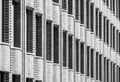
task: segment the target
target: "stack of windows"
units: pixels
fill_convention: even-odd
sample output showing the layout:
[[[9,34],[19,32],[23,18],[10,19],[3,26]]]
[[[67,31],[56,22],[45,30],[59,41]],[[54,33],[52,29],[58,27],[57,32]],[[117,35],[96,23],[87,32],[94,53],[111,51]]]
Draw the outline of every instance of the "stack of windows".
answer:
[[[111,82],[109,80],[109,60],[107,60],[107,67],[106,65],[107,69],[107,82]]]
[[[54,25],[54,63],[59,63],[59,26],[58,25]]]
[[[62,0],[62,9],[66,9],[65,10],[67,9],[67,4],[66,6],[67,1],[66,0]]]
[[[82,71],[80,71],[83,75],[84,73],[84,43],[81,43],[80,46],[81,46],[80,50],[81,48],[80,52],[81,58],[80,56],[81,59],[81,63],[80,61],[81,65],[81,69],[80,70]]]
[[[112,5],[113,1],[114,0],[110,0],[110,9],[112,12],[113,8],[113,3]]]
[[[71,69],[73,68],[73,37],[74,36],[70,35],[68,37],[68,49],[69,47],[68,52],[68,60],[69,60],[68,64],[68,68]]]
[[[118,29],[116,32],[116,52],[118,52],[118,47],[119,43],[118,34]]]
[[[9,72],[6,72],[0,71],[0,82],[9,82]]]
[[[90,11],[91,13],[90,14],[91,19],[90,17],[91,21],[90,19],[91,24],[90,26],[91,28],[91,32],[94,32],[94,6],[92,2],[90,5],[91,10],[90,8]]]
[[[106,82],[107,75],[106,71],[107,72],[106,66],[107,68],[106,61],[106,56],[104,59],[104,82]]]
[[[81,24],[84,24],[84,0],[80,0],[80,20]]]
[[[79,72],[79,64],[80,66],[79,61],[80,56],[79,53],[80,48],[79,45],[79,39],[76,39],[76,71]]]
[[[68,12],[69,14],[73,14],[73,4],[72,6],[73,0],[68,0]]]
[[[37,15],[36,13],[36,56],[42,56],[42,15]]]
[[[113,28],[113,48],[115,51],[115,25]]]
[[[2,42],[9,43],[9,0],[2,0]]]
[[[52,22],[51,21],[47,21],[46,26],[46,40],[47,38],[46,43],[46,49],[47,47],[46,52],[47,50],[46,55],[47,60],[51,61],[52,59],[52,49],[51,49],[52,47],[51,43],[52,45]]]
[[[110,40],[111,44],[110,42],[111,49],[113,47],[112,42],[113,42],[112,38],[113,40],[113,35],[112,37],[113,33],[113,29],[112,31],[113,27],[112,29],[113,25],[111,23],[110,26]]]
[[[33,10],[28,10],[27,8],[27,52],[32,53],[33,51]]]
[[[75,16],[76,20],[79,20],[79,0],[75,0]]]
[[[20,75],[13,74],[12,77],[12,82],[21,82],[21,78]]]
[[[66,67],[67,67],[67,32],[65,31],[63,31],[63,66]]]
[[[115,80],[116,76],[116,72],[115,74],[116,68],[115,70],[116,66],[115,68],[115,62],[113,65],[113,82],[115,82],[116,78]]]
[[[113,12],[115,15],[115,0],[113,0]]]
[[[106,42],[106,17],[104,17],[104,22],[103,20],[104,24],[104,42]]]
[[[21,11],[20,6],[20,2],[14,2],[16,1],[13,2],[14,8],[14,47],[19,47],[20,49],[21,45],[20,46],[21,42],[21,32],[20,34],[21,30],[20,27],[21,27],[20,23],[21,25],[21,18],[20,20],[21,16],[21,13],[20,15]]]
[[[111,61],[111,82],[113,82],[113,63]]]

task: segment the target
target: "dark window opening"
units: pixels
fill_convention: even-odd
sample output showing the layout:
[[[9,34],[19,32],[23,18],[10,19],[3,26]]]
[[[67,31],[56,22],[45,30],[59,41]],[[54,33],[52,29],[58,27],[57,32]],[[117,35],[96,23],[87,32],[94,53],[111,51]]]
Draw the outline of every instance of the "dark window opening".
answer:
[[[66,67],[67,67],[67,31],[63,31],[63,66]]]
[[[110,26],[110,37],[111,39],[110,40],[111,44],[110,45],[112,49],[113,36],[113,32],[112,23]]]
[[[76,39],[76,71],[79,72],[79,67],[80,63],[79,65],[79,57],[80,59],[79,51],[80,50],[79,46],[80,48],[79,43],[79,39]]]
[[[109,46],[109,20],[107,20],[107,30],[106,28],[107,32],[106,30],[107,34],[107,43]]]
[[[27,52],[28,52],[32,53],[33,51],[33,10],[28,10],[27,8]]]
[[[88,15],[90,14],[89,11],[90,13],[89,8],[90,10],[89,6],[89,0],[87,0],[87,1],[86,5],[87,3],[86,8],[87,8],[86,11],[86,17],[87,27],[89,30],[89,21],[90,23],[89,18],[90,16]]]
[[[0,71],[0,82],[9,82],[9,72]]]
[[[100,68],[98,67],[99,65],[99,59],[98,61],[99,57],[98,59],[99,55],[99,54],[100,53],[96,52],[96,80],[98,80],[98,79],[99,74],[98,76],[99,72],[98,70]]]
[[[112,5],[113,1],[114,0],[110,0],[110,9],[112,12],[113,8],[113,3]]]
[[[67,1],[66,0],[62,0],[62,8],[66,10],[67,8]]]
[[[90,64],[89,60],[90,61],[89,57],[90,59],[90,50],[89,52],[90,48],[91,47],[87,46],[87,76],[91,75],[89,73],[89,65],[90,67],[89,62]]]
[[[20,75],[13,74],[12,77],[12,82],[21,82],[21,78]]]
[[[9,0],[2,0],[2,42],[9,43]]]
[[[91,49],[91,77],[94,78],[94,51],[95,50]]]
[[[113,0],[113,12],[115,15],[115,0]]]
[[[101,40],[102,38],[102,13],[100,11],[99,16],[99,36]]]
[[[116,78],[115,80],[116,76],[116,72],[115,74],[116,68],[115,70],[116,66],[117,65],[113,64],[113,82],[115,82]]]
[[[106,63],[106,56],[104,59],[104,78],[107,78],[106,74],[107,75],[107,73],[106,73],[107,71],[106,66],[107,68]],[[105,79],[104,80],[105,82]]]
[[[43,82],[40,80],[36,80],[36,82]]]
[[[26,82],[33,82],[33,78],[26,78]]]
[[[100,55],[99,58],[99,80],[102,81],[102,55]]]
[[[59,3],[59,0],[53,0],[53,2],[58,3]]]
[[[98,36],[98,30],[99,26],[98,17],[98,9],[96,7],[96,36]],[[99,18],[99,20],[100,20],[100,19]]]
[[[59,63],[59,26],[58,25],[54,25],[54,63]]]
[[[90,19],[92,20],[90,20],[91,24],[91,32],[94,32],[94,4],[92,2],[90,6],[91,6],[90,12],[92,13],[90,13],[91,17]]]
[[[75,16],[76,20],[79,20],[79,0],[75,0]]]
[[[118,47],[119,43],[118,34],[119,36],[118,31],[118,29],[116,32],[116,52],[118,52]]]
[[[81,24],[84,24],[84,0],[80,0],[80,20]]]
[[[42,15],[36,15],[36,56],[42,56]]]
[[[20,2],[15,2],[15,0],[13,4],[14,6],[14,47],[19,47],[20,49],[21,45],[21,27],[20,29],[21,25],[20,26],[21,23],[21,7],[20,9],[21,5],[20,7]]]
[[[106,42],[106,17],[104,17],[104,42]]]
[[[73,14],[73,6],[72,3],[73,5],[73,0],[68,0],[68,12],[69,14]]]
[[[46,52],[47,50],[46,56],[47,60],[51,61],[52,59],[52,48],[51,50],[52,46],[51,43],[52,45],[52,22],[51,21],[47,21],[46,26],[46,31],[47,29],[46,34]]]
[[[109,0],[106,0],[106,3],[108,7],[109,5]]]
[[[80,64],[81,68],[81,73],[84,74],[84,43],[81,43],[80,46],[81,46],[80,48],[80,52],[81,58],[80,56],[81,59],[81,63],[80,61],[81,65]]]
[[[74,36],[70,35],[68,37],[68,59],[69,57],[68,62],[68,68],[71,69],[73,68],[73,37]]]
[[[120,52],[120,32],[119,34],[119,54]]]
[[[113,82],[113,63],[111,61],[111,81]]]
[[[107,60],[107,82],[109,82],[109,60]]]
[[[113,48],[115,51],[115,27],[113,27]]]

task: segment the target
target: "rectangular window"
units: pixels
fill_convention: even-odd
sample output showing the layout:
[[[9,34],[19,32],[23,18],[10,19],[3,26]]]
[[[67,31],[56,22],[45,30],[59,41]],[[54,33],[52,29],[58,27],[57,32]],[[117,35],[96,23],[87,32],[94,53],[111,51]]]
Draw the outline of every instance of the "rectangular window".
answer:
[[[80,20],[81,24],[84,24],[84,0],[80,0]]]
[[[113,28],[113,48],[115,51],[115,25]]]
[[[58,25],[54,25],[54,63],[59,63],[59,26]]]
[[[119,54],[120,52],[120,32],[119,34]]]
[[[104,17],[104,42],[106,42],[106,17]]]
[[[89,68],[90,64],[89,66],[90,61],[89,57],[90,59],[90,50],[89,52],[90,48],[91,47],[87,46],[87,76],[91,75],[89,73]]]
[[[106,28],[107,32],[106,30],[107,33],[107,43],[109,46],[109,20],[107,20],[107,27],[106,25],[107,29]]]
[[[96,80],[98,80],[98,75],[99,77],[98,73],[99,75],[99,70],[98,72],[99,66],[98,68],[99,64],[99,54],[100,53],[96,52]]]
[[[99,22],[100,18],[98,21],[99,16],[98,18],[99,15],[98,14],[99,12],[97,7],[96,10],[96,36],[98,36],[98,34]]]
[[[52,22],[51,21],[47,21],[46,26],[46,47],[47,51],[46,49],[47,53],[46,56],[47,60],[51,61],[52,59],[52,48],[51,50],[52,46],[51,43],[52,45]]]
[[[9,43],[9,0],[2,0],[2,42]]]
[[[32,53],[33,51],[33,10],[28,10],[27,8],[27,52],[28,52]]]
[[[26,82],[33,82],[33,78],[26,78]]]
[[[94,51],[95,50],[91,49],[91,77],[94,78]]]
[[[115,80],[116,76],[115,70],[116,71],[115,67],[116,69],[115,64],[113,64],[113,82],[115,82],[116,78]]]
[[[113,31],[112,24],[110,24],[110,40],[111,44],[110,45],[112,49],[113,36]]]
[[[91,32],[94,32],[94,6],[92,2],[90,5],[91,6],[90,9],[91,7],[90,12],[90,16],[91,18],[90,17],[91,21],[90,19],[91,25]]]
[[[0,71],[0,82],[9,82],[9,72]]]
[[[62,0],[62,9],[65,9],[66,11],[67,7],[67,1],[66,0]]]
[[[87,27],[89,30],[89,21],[90,23],[89,19],[90,15],[89,17],[90,12],[89,14],[90,11],[89,8],[90,10],[89,5],[89,0],[87,0],[87,1],[86,5],[87,3],[86,8],[87,8],[86,11],[86,13],[87,11],[86,16]]]
[[[102,38],[102,13],[100,11],[99,16],[99,36],[101,40]]]
[[[107,58],[107,82],[109,82],[109,60]]]
[[[36,13],[36,56],[42,56],[42,15],[37,15]]]
[[[84,43],[81,43],[80,46],[81,46],[80,50],[81,48],[80,52],[81,58],[80,56],[81,59],[81,63],[80,61],[81,65],[81,73],[84,74]]]
[[[111,82],[113,82],[113,63],[111,61]]]
[[[72,3],[73,5],[73,0],[68,0],[68,12],[69,14],[73,14],[73,6]]]
[[[106,74],[107,71],[106,66],[107,68],[106,63],[106,56],[104,59],[104,77],[105,79],[103,80],[106,80],[107,76],[106,77],[107,73]],[[105,82],[106,81],[104,81],[104,82]]]
[[[79,72],[79,64],[80,66],[79,61],[80,57],[79,53],[80,49],[79,43],[79,39],[76,39],[76,71]]]
[[[20,75],[13,74],[12,77],[12,82],[21,82],[21,78]]]
[[[109,0],[106,0],[106,3],[108,7],[109,5]]]
[[[99,55],[99,80],[102,81],[102,55]]]
[[[113,0],[113,12],[115,15],[115,0]]]
[[[73,68],[73,37],[74,36],[70,35],[68,37],[68,68],[71,69]]]
[[[43,82],[41,80],[37,80],[34,82]]]
[[[79,0],[75,0],[75,16],[76,20],[79,20]]]
[[[67,67],[67,31],[63,31],[63,66],[66,67]]]
[[[58,3],[59,3],[59,0],[53,0],[53,2]]]
[[[113,0],[110,0],[110,9],[112,12],[113,8]]]
[[[118,52],[118,47],[119,43],[118,34],[118,29],[116,32],[116,52]]]
[[[21,45],[20,46],[21,42],[21,28],[20,30],[21,24],[20,26],[21,22],[21,7],[20,9],[21,5],[20,7],[20,2],[14,2],[16,1],[13,2],[14,8],[14,47],[19,47],[20,49]]]

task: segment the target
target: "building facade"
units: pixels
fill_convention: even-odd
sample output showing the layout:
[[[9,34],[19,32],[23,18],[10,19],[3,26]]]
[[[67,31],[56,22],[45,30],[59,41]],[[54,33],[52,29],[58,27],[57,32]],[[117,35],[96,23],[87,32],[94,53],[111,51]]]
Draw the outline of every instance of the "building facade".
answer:
[[[120,0],[0,0],[0,82],[120,82]]]

